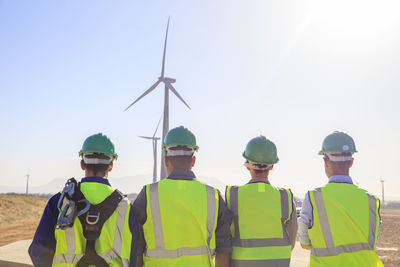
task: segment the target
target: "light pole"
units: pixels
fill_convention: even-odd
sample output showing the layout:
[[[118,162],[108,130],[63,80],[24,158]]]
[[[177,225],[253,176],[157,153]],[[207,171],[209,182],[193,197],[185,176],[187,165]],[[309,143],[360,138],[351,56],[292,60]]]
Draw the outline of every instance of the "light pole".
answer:
[[[382,187],[382,207],[386,206],[385,205],[384,190],[384,180],[382,180],[384,179],[380,180]]]

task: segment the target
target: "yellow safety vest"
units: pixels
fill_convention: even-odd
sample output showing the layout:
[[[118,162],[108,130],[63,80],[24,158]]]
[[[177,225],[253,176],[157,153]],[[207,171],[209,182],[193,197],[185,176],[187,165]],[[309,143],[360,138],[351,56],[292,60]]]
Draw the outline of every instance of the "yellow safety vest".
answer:
[[[147,220],[143,226],[144,236],[147,245],[143,260],[145,266],[214,266],[213,257],[215,253],[216,244],[215,239],[215,232],[217,224],[219,196],[216,189],[196,180],[183,180],[165,179],[159,182],[151,184],[146,186],[147,206]]]
[[[286,267],[290,265],[291,245],[285,224],[290,218],[293,209],[292,194],[289,189],[279,189],[271,185],[261,182],[248,184],[241,186],[228,186],[226,193],[227,202],[234,215],[231,229],[233,240],[233,248],[231,266],[243,266],[256,267],[261,266]]]
[[[111,267],[129,267],[130,252],[132,237],[129,227],[129,217],[130,207],[128,199],[124,198],[119,204],[118,207],[103,225],[100,236],[95,243],[95,249],[98,255],[104,259]],[[70,267],[75,266],[85,253],[86,247],[86,240],[83,234],[81,221],[76,217],[73,227],[66,227],[64,230],[55,228],[56,248],[52,266],[57,267]],[[101,183],[91,182],[81,183],[81,190],[86,199],[93,205],[99,204],[114,191],[110,186]],[[64,207],[69,200],[65,199],[63,205]]]
[[[354,185],[345,183],[330,183],[322,187],[309,192],[310,201],[313,208],[313,226],[308,230],[312,247],[309,266],[351,266],[370,267],[384,266],[376,254],[376,242],[380,220],[379,209],[379,199]]]

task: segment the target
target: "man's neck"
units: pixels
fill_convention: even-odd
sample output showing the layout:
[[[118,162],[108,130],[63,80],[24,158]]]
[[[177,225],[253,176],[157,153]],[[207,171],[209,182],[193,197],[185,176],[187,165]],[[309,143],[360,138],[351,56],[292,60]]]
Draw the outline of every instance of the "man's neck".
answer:
[[[85,177],[100,177],[106,179],[108,178],[108,174],[107,172],[104,176],[98,175],[97,175],[94,173],[90,171],[87,171],[86,169],[85,173]]]
[[[249,183],[260,182],[265,182],[269,183],[268,176],[253,176],[249,182]]]
[[[346,172],[334,171],[336,172],[332,172],[327,175],[327,177],[328,179],[333,176],[338,175],[349,176],[349,172],[348,171]]]

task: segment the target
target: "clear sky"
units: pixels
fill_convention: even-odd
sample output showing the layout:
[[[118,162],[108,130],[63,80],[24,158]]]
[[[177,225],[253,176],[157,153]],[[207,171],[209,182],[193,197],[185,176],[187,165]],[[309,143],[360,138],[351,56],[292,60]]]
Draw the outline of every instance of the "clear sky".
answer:
[[[325,136],[336,130],[345,131],[354,138],[358,151],[351,175],[363,188],[380,195],[380,179],[384,179],[388,198],[400,200],[400,104],[400,28],[400,1],[341,0],[337,1],[308,0],[302,1],[231,1],[103,1],[99,0],[77,1],[22,1],[0,0],[0,163],[0,185],[24,185],[26,172],[30,170],[33,185],[45,184],[56,178],[82,175],[77,154],[86,136],[102,131],[114,140],[119,158],[110,177],[121,177],[152,173],[152,156],[151,143],[136,136],[152,134],[163,110],[163,91],[161,86],[127,111],[122,111],[155,81],[160,74],[162,50],[167,19],[171,17],[166,63],[166,75],[177,79],[175,87],[193,109],[189,111],[174,95],[170,94],[170,127],[185,125],[196,134],[200,148],[195,172],[200,176],[215,177],[227,184],[243,184],[249,179],[241,155],[248,140],[261,134],[276,143],[280,160],[271,174],[271,182],[278,186],[290,187],[298,196],[326,182],[322,159],[317,154]]]

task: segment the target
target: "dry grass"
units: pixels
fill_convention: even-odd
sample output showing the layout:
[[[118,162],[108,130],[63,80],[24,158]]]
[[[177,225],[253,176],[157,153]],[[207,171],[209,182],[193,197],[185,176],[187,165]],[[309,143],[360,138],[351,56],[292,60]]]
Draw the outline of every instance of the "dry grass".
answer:
[[[0,225],[7,224],[23,220],[40,219],[47,201],[46,199],[32,196],[19,195],[7,194],[0,194]]]
[[[32,239],[39,222],[47,201],[46,199],[32,196],[4,194],[0,194],[0,246],[8,244],[19,240]]]

